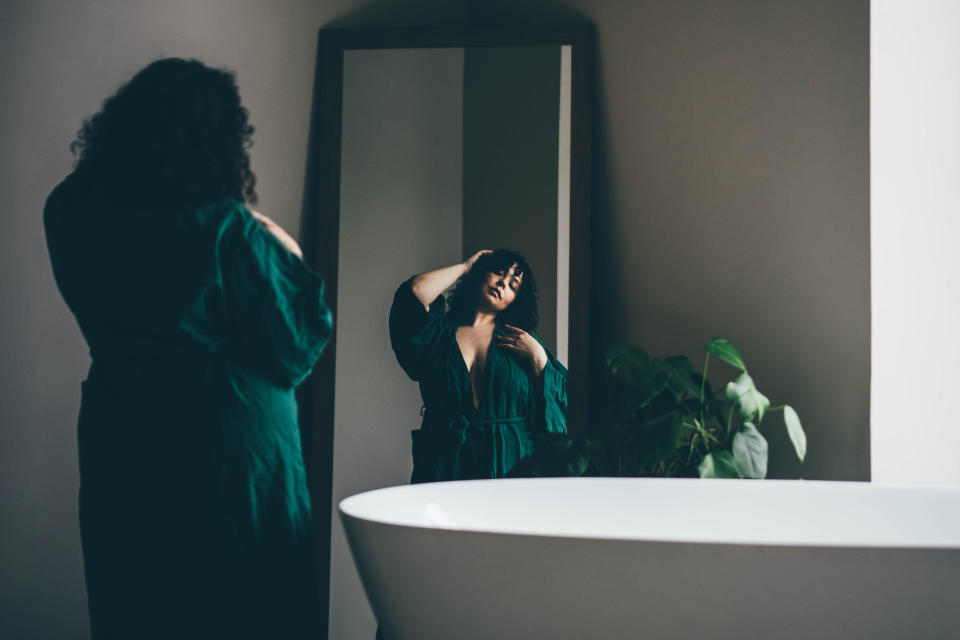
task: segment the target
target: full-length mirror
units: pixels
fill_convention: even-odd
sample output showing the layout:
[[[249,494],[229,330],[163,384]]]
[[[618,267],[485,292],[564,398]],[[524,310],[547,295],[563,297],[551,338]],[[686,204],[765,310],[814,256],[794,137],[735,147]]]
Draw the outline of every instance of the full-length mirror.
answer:
[[[359,285],[375,286],[371,278],[389,284],[397,274],[459,262],[481,249],[504,247],[520,249],[534,268],[538,284],[539,335],[565,364],[567,360],[569,241],[569,46],[544,46],[352,50],[345,52],[341,142],[339,308],[344,317],[367,313],[351,293]],[[379,268],[368,274],[363,266],[368,256],[376,254]]]
[[[480,425],[493,414],[507,434],[490,435],[509,449],[510,430],[527,429],[526,416],[545,412],[554,428],[583,434],[586,416],[588,148],[587,34],[579,31],[521,31],[432,30],[399,32],[321,31],[320,179],[319,264],[336,317],[335,342],[318,369],[312,417],[311,480],[319,539],[321,584],[329,573],[329,637],[361,637],[373,623],[336,514],[337,502],[357,492],[409,482],[414,466],[411,435],[420,436],[419,480],[485,477],[468,464],[512,466],[514,459],[490,446],[494,460],[476,461],[473,451],[448,461],[446,474],[424,475],[422,426],[447,399],[427,401],[445,381],[430,381],[428,376],[462,375],[461,388],[471,389]],[[479,289],[478,314],[528,297],[535,280],[538,323],[516,337],[501,326],[473,342],[491,348],[472,350],[469,329],[438,338],[460,346],[430,358],[451,357],[449,369],[431,362],[429,375],[418,373],[421,352],[403,353],[413,345],[424,352],[423,324],[444,315],[457,282],[481,250],[503,249],[520,254],[519,263],[510,257]],[[508,399],[498,414],[483,413],[484,397],[480,390],[519,383],[519,390],[490,391]],[[425,272],[439,274],[421,291],[407,280]],[[507,467],[487,476],[500,477]]]

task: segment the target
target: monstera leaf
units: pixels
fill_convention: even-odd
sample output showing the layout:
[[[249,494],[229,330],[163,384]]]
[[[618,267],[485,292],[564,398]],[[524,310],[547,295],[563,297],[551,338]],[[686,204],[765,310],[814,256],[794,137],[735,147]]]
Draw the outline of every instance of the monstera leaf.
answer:
[[[747,373],[743,373],[734,381],[727,384],[726,391],[726,397],[738,406],[742,417],[746,420],[756,419],[759,424],[762,420],[764,415],[770,404],[769,400],[757,390],[751,377]]]
[[[623,377],[628,376],[642,370],[647,369],[650,365],[650,358],[642,348],[638,347],[618,347],[609,347],[606,352],[606,362],[609,369],[615,377]]]
[[[800,462],[803,462],[806,452],[806,438],[805,433],[801,425],[799,417],[794,409],[788,405],[784,405],[784,419],[789,437],[794,447]]]
[[[755,425],[749,422],[745,422],[734,436],[731,448],[733,457],[739,470],[744,478],[762,479],[766,477],[768,460],[768,444],[763,435],[759,433]]]
[[[647,406],[650,402],[662,392],[667,385],[669,377],[666,372],[657,368],[650,368],[644,370],[636,371],[626,379],[624,383],[626,392],[625,397],[626,402],[622,406],[624,413],[632,413]]]
[[[730,451],[724,450],[720,450],[706,455],[698,468],[701,478],[741,478],[742,476]]]
[[[667,373],[668,377],[668,382],[671,388],[675,393],[680,394],[686,393],[697,398],[700,393],[700,386],[696,379],[696,374],[690,361],[686,356],[671,356],[657,362],[658,367]]]
[[[738,368],[742,371],[746,373],[746,366],[742,357],[738,349],[729,341],[721,337],[715,337],[705,344],[705,348],[707,352],[721,360]]]
[[[642,467],[650,467],[664,460],[675,452],[683,430],[681,416],[675,412],[670,412],[635,430],[635,442],[638,454],[638,464]]]

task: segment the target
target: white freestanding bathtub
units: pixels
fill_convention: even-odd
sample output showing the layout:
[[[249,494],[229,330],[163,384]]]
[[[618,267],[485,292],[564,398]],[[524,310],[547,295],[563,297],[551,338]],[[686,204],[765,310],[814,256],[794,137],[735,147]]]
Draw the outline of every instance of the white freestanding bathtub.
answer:
[[[931,639],[960,637],[960,490],[827,482],[582,478],[434,483],[390,488],[356,495],[339,503],[352,552],[372,606],[388,640],[622,639],[667,638],[685,640],[748,639]]]

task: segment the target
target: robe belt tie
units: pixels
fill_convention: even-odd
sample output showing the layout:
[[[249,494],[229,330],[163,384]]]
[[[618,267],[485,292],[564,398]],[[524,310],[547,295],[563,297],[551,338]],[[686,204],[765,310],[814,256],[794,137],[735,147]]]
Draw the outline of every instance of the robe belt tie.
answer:
[[[420,457],[418,453],[432,450],[437,457],[425,465],[435,471],[426,473],[432,479],[443,479],[492,478],[503,476],[502,443],[504,434],[496,429],[485,429],[481,427],[500,424],[524,424],[529,422],[529,418],[524,416],[509,416],[501,418],[482,418],[463,415],[451,416],[430,412],[425,412],[424,428],[414,432],[415,447],[415,467]]]
[[[446,420],[447,425],[444,436],[450,439],[458,447],[465,445],[471,439],[483,438],[482,432],[475,431],[471,434],[471,427],[479,427],[500,424],[524,424],[528,422],[528,418],[524,416],[511,416],[503,418],[476,418],[462,415]]]
[[[518,424],[528,422],[529,418],[526,416],[510,416],[502,418],[483,418],[475,417],[459,414],[458,416],[440,420],[436,420],[436,423],[446,422],[451,430],[457,431],[461,431],[473,426],[482,426],[496,424]],[[420,411],[420,417],[426,417],[430,414],[429,422],[434,424],[434,416],[437,416],[436,412],[429,412],[424,404]]]

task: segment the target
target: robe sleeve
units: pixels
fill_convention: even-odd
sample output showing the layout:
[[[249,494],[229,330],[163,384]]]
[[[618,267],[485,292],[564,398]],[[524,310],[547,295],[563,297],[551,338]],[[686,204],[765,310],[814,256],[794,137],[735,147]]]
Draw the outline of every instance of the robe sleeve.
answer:
[[[548,433],[567,433],[567,370],[543,344],[539,337],[534,334],[534,336],[547,353],[548,361],[542,375],[542,385],[535,398],[535,424],[539,429],[543,429]]]
[[[192,313],[186,315],[184,329],[202,339],[203,333],[196,320],[204,318],[203,310],[215,305],[220,308],[229,331],[227,336],[231,354],[285,386],[294,387],[306,378],[331,336],[333,324],[331,312],[323,301],[323,281],[302,259],[292,253],[239,203],[231,210],[217,231],[214,275],[197,300]]]
[[[389,328],[391,344],[400,365],[410,378],[415,381],[423,380],[440,358],[442,350],[447,343],[450,328],[444,319],[445,311],[445,300],[441,294],[429,306],[428,311],[412,292],[412,277],[401,284],[395,294],[389,317]]]

